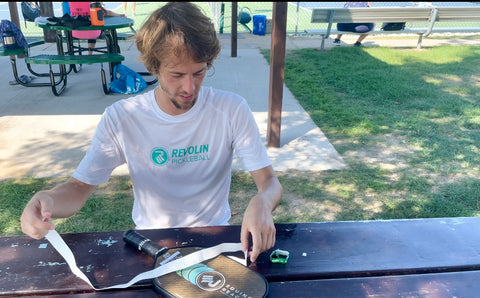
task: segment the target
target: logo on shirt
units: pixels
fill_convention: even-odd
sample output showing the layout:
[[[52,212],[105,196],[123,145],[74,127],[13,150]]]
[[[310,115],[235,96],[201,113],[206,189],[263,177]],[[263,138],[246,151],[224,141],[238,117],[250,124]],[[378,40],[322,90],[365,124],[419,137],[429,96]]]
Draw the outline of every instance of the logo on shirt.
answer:
[[[168,155],[167,151],[164,148],[158,147],[152,150],[151,156],[153,163],[159,166],[162,166],[166,164],[168,160]]]
[[[161,147],[157,147],[153,148],[151,154],[151,158],[154,164],[158,166],[163,166],[169,163],[173,165],[178,165],[197,162],[206,161],[210,160],[209,153],[209,144],[203,144],[201,145],[194,145],[183,148],[172,148],[170,156],[167,149]]]

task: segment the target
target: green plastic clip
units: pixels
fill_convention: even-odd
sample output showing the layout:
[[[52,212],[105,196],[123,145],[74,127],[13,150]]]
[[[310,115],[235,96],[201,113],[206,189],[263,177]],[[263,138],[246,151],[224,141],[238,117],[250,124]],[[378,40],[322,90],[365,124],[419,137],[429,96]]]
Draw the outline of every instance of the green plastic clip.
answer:
[[[273,251],[272,252],[270,255],[270,260],[273,264],[274,263],[286,264],[289,258],[289,252],[284,250],[277,249]]]

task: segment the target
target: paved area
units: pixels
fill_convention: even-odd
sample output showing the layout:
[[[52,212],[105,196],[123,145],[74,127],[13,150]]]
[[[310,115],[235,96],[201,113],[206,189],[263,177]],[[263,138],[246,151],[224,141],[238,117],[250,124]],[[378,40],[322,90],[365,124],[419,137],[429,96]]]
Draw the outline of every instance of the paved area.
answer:
[[[1,94],[0,99],[0,178],[30,176],[43,177],[68,176],[72,174],[88,147],[95,128],[105,108],[109,105],[127,96],[122,94],[104,95],[100,81],[100,64],[84,65],[79,73],[69,75],[67,89],[60,97],[55,97],[49,87],[41,87],[29,88],[21,86],[12,86],[7,83],[13,79],[9,59],[5,57],[0,59]],[[270,47],[270,36],[259,36],[248,34],[240,34],[238,40],[237,57],[231,58],[230,35],[220,36],[222,51],[214,66],[214,72],[205,79],[204,85],[236,92],[247,99],[257,121],[262,138],[266,141],[268,97],[269,66],[258,50]],[[267,148],[276,171],[286,171],[292,169],[304,171],[317,171],[345,168],[347,165],[319,128],[315,124],[285,86],[284,91],[280,148]],[[124,64],[138,71],[144,71],[143,65],[137,61],[138,53],[132,41],[123,41],[121,45],[122,54],[126,56]],[[287,50],[308,47],[318,48],[320,43],[319,38],[305,37],[289,37],[287,41]],[[397,40],[386,40],[372,38],[364,45],[395,46],[415,47],[415,39]],[[49,52],[55,53],[54,44],[46,44],[32,49],[32,55]],[[464,40],[462,41],[445,39],[436,42],[435,45],[441,44],[462,43],[469,44],[477,41]],[[18,66],[20,74],[28,74],[25,65],[20,59]],[[345,47],[353,44],[355,37],[344,36]],[[114,170],[114,174],[128,174],[126,166]],[[423,43],[425,47],[430,46],[431,41],[427,39]],[[235,159],[234,168],[241,168]],[[332,47],[328,40],[325,48]],[[46,78],[36,78],[37,83]]]

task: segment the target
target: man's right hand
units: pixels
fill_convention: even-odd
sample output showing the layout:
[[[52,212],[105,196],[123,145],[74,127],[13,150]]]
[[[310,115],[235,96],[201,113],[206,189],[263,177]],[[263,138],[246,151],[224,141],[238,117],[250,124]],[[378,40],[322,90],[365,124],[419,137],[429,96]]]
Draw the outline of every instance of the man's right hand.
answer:
[[[41,239],[51,230],[56,227],[50,221],[51,217],[58,218],[66,218],[72,216],[82,208],[94,190],[96,186],[84,183],[74,178],[70,178],[67,182],[59,185],[50,190],[39,191],[32,198],[26,206],[20,219],[21,223],[22,231],[29,236],[36,239]]]
[[[51,230],[55,228],[54,224],[50,220],[52,212],[53,203],[53,199],[48,193],[44,192],[40,192],[35,194],[30,201],[26,206],[23,211],[21,218],[20,217],[22,231],[27,235],[35,239],[41,239]]]

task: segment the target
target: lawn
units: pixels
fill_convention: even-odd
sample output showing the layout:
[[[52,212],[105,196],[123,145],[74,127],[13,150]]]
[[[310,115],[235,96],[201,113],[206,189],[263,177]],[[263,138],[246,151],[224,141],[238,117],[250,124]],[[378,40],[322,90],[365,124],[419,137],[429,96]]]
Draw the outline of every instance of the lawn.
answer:
[[[319,200],[316,213],[310,207],[304,210],[315,214],[303,220],[345,220],[464,216],[478,216],[480,192],[479,172],[480,118],[479,100],[480,88],[480,47],[446,46],[420,50],[373,47],[360,49],[349,47],[336,48],[322,53],[315,49],[305,49],[289,52],[286,59],[285,82],[295,96],[350,166],[349,170],[320,173],[315,179],[315,186],[308,183],[313,177],[305,177],[306,191],[316,194],[309,196],[309,202]],[[324,216],[321,207],[331,206],[329,216]],[[265,55],[268,59],[268,51],[264,51]]]
[[[304,49],[286,52],[285,83],[348,164],[348,169],[317,172],[290,171],[277,173],[285,191],[284,199],[274,214],[276,223],[346,220],[363,220],[405,218],[480,216],[480,101],[480,46],[440,46],[421,50],[373,47],[369,48],[341,47],[322,52],[315,49]],[[76,232],[122,230],[134,227],[130,217],[132,202],[131,182],[128,177],[114,176],[108,185],[101,185],[83,209],[76,215],[68,219],[57,220],[58,232]],[[35,179],[31,177],[0,180],[0,235],[21,235],[19,220],[23,207],[36,191],[50,187],[68,178]],[[253,182],[247,173],[234,172],[230,199],[232,206],[232,224],[240,224],[244,207],[256,189]],[[262,51],[267,60],[270,51]]]

